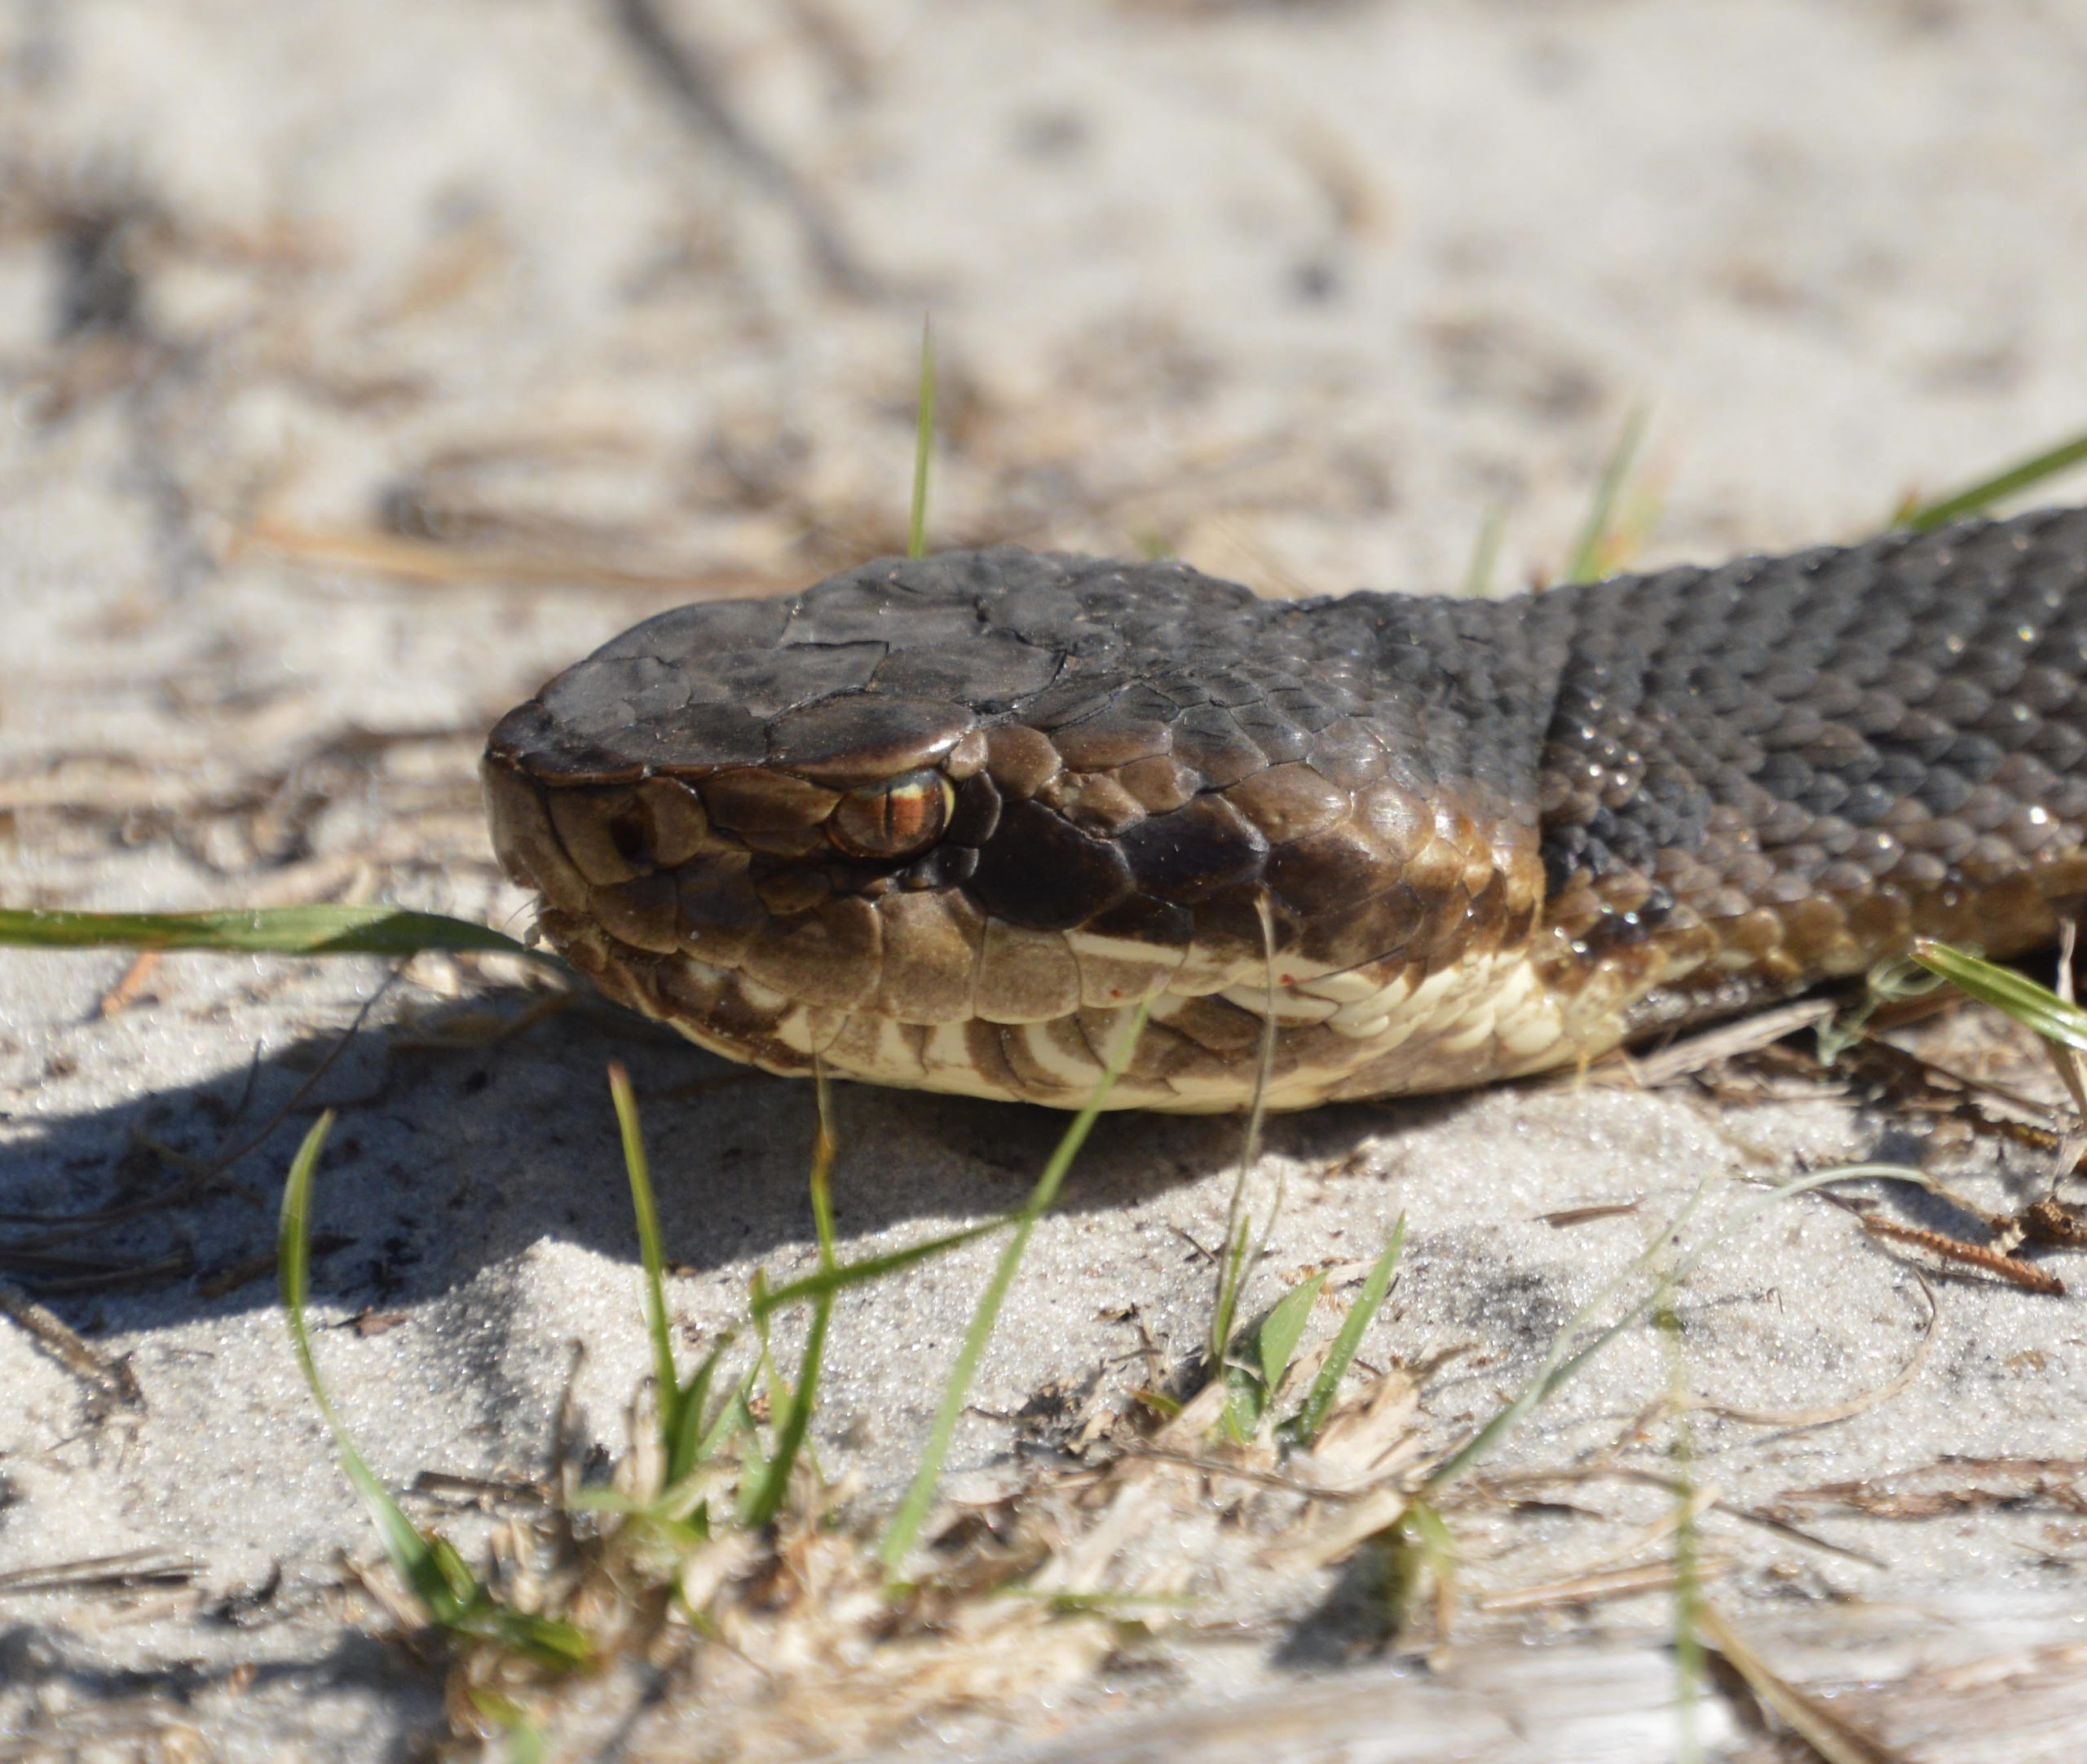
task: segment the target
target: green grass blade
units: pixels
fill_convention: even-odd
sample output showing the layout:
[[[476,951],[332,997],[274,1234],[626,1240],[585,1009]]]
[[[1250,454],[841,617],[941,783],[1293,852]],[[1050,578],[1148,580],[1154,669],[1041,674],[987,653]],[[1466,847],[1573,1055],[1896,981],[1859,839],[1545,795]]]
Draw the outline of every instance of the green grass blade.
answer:
[[[627,1070],[620,1062],[611,1062],[607,1068],[609,1086],[619,1124],[644,1270],[644,1308],[651,1344],[663,1464],[670,1464],[683,1430],[680,1412],[682,1393],[672,1346],[671,1328],[664,1290],[664,1254],[655,1196],[634,1096]]]
[[[548,1756],[543,1734],[519,1705],[502,1694],[486,1687],[473,1686],[466,1693],[474,1708],[504,1729],[506,1740],[501,1764],[545,1764]]]
[[[743,1509],[748,1524],[761,1526],[774,1521],[787,1498],[788,1481],[807,1435],[814,1411],[834,1298],[830,1290],[814,1299],[797,1382],[786,1411],[778,1418],[775,1449]],[[831,1275],[836,1269],[835,1236],[831,1197],[831,1171],[838,1146],[832,1123],[830,1088],[823,1064],[814,1073],[818,1120],[810,1185],[822,1272]]]
[[[1210,1376],[1221,1377],[1233,1345],[1233,1330],[1255,1258],[1248,1186],[1259,1153],[1267,1091],[1273,1069],[1277,1021],[1274,926],[1264,891],[1255,900],[1264,952],[1264,1007],[1253,1094],[1242,1139],[1240,1158],[1228,1206],[1224,1249],[1219,1260],[1207,1352]],[[1282,1202],[1282,1181],[1278,1175],[1275,1197],[1263,1233],[1263,1247],[1273,1229]]]
[[[729,1330],[717,1341],[677,1396],[676,1427],[668,1445],[665,1484],[669,1488],[679,1484],[708,1459],[704,1449],[706,1436],[704,1418],[717,1366],[735,1336]]]
[[[2028,488],[2087,459],[2087,433],[2083,433],[1957,491],[1898,512],[1892,525],[1925,532],[1983,511],[1992,503]]]
[[[1141,1002],[1132,1014],[1092,1093],[1061,1139],[1017,1222],[1013,1235],[980,1299],[945,1389],[921,1462],[880,1543],[878,1553],[888,1568],[896,1568],[911,1548],[925,1519],[970,1385],[1035,1224],[1054,1202],[1058,1189],[1118,1079],[1131,1061],[1145,1027],[1149,1006]]]
[[[925,555],[926,519],[930,464],[933,441],[936,388],[935,368],[929,320],[924,317],[921,340],[916,425],[916,443],[908,531],[908,558],[918,558]]]
[[[1326,1281],[1323,1272],[1291,1288],[1268,1312],[1256,1334],[1257,1356],[1267,1390],[1273,1394],[1293,1358],[1317,1297]]]
[[[1971,996],[1995,1007],[2044,1038],[2077,1051],[2087,1052],[2087,1012],[2065,1002],[2054,993],[2014,971],[1992,964],[1952,946],[1928,939],[1917,939],[1912,950],[1913,959]]]
[[[1219,1280],[1207,1349],[1210,1374],[1222,1376],[1237,1317],[1251,1244],[1251,1217],[1235,1206],[1233,1217],[1229,1220],[1219,1265]],[[1243,1200],[1243,1186],[1235,1188],[1235,1198]]]
[[[323,1112],[308,1131],[290,1166],[280,1212],[278,1259],[280,1295],[295,1355],[306,1383],[333,1440],[346,1475],[366,1506],[395,1568],[425,1603],[436,1622],[455,1616],[457,1604],[429,1545],[370,1470],[332,1405],[319,1376],[305,1319],[309,1290],[309,1223],[311,1189],[318,1159],[336,1117],[331,1109]]]
[[[375,904],[355,906],[329,905],[174,914],[107,914],[60,911],[0,909],[0,944],[43,948],[125,947],[169,950],[192,949],[302,955],[349,954],[408,955],[421,950],[493,951],[549,963],[556,959],[483,925],[443,915]]]
[[[587,1667],[594,1657],[593,1644],[584,1630],[565,1621],[535,1616],[501,1604],[481,1591],[476,1601],[443,1626],[455,1634],[492,1643],[506,1652],[525,1656],[547,1668],[562,1672]]]
[[[1641,444],[1648,423],[1648,412],[1642,404],[1630,409],[1613,450],[1605,462],[1586,519],[1561,580],[1568,584],[1595,580],[1602,572],[1614,524],[1617,504]]]
[[[1405,1238],[1406,1216],[1401,1213],[1388,1246],[1366,1278],[1363,1289],[1348,1312],[1293,1425],[1296,1437],[1308,1448],[1317,1435],[1332,1407],[1342,1381],[1357,1354],[1365,1333],[1387,1297]]]
[[[1411,1621],[1422,1590],[1432,1582],[1440,1597],[1453,1583],[1457,1567],[1457,1553],[1453,1535],[1442,1515],[1423,1499],[1415,1498],[1388,1529],[1392,1548],[1388,1575],[1388,1602],[1395,1630],[1404,1630]]]
[[[760,1367],[758,1360],[725,1403],[716,1419],[703,1435],[696,1454],[697,1462],[708,1462],[737,1435],[754,1436],[755,1422],[751,1407],[751,1394]]]
[[[1268,1388],[1255,1374],[1242,1365],[1228,1364],[1222,1371],[1228,1396],[1220,1422],[1226,1435],[1235,1444],[1246,1444],[1253,1441],[1268,1405]]]
[[[774,1450],[768,1457],[741,1508],[744,1524],[757,1527],[771,1523],[780,1511],[788,1494],[789,1479],[806,1436],[815,1403],[817,1382],[822,1372],[824,1347],[831,1317],[831,1299],[814,1305],[801,1363],[797,1387],[790,1392],[779,1421]]]
[[[1294,1354],[1325,1278],[1323,1272],[1291,1289],[1265,1313],[1255,1333],[1254,1348],[1258,1370],[1242,1365],[1234,1354],[1229,1353],[1223,1373],[1229,1392],[1222,1422],[1233,1440],[1243,1444],[1253,1439]]]
[[[1506,526],[1506,510],[1497,504],[1489,509],[1482,520],[1459,593],[1463,598],[1486,598],[1489,595]]]
[[[575,1625],[502,1607],[487,1594],[450,1545],[419,1532],[370,1469],[329,1400],[318,1373],[305,1318],[309,1294],[309,1224],[311,1190],[318,1159],[335,1117],[329,1109],[314,1122],[293,1158],[285,1185],[280,1216],[278,1254],[280,1292],[293,1347],[302,1375],[333,1438],[345,1473],[365,1505],[391,1564],[439,1627],[455,1634],[482,1638],[556,1669],[584,1665],[592,1656],[592,1643]]]
[[[1710,1194],[1712,1182],[1707,1178],[1700,1184],[1672,1220],[1655,1235],[1650,1246],[1604,1286],[1560,1330],[1538,1372],[1523,1391],[1496,1413],[1427,1479],[1430,1492],[1446,1487],[1481,1458],[1516,1424],[1647,1308],[1652,1300],[1635,1308],[1577,1355],[1571,1351],[1594,1317],[1613,1297],[1649,1268]]]
[[[781,1309],[871,1282],[1019,1223],[1020,1215],[1005,1215],[898,1250],[844,1263],[763,1292],[752,1299],[750,1308],[756,1319],[764,1319]]]
[[[1562,1329],[1539,1371],[1529,1385],[1427,1477],[1426,1488],[1436,1493],[1465,1472],[1526,1415],[1565,1383],[1616,1338],[1658,1305],[1671,1289],[1677,1288],[1715,1247],[1733,1237],[1770,1206],[1835,1182],[1871,1176],[1926,1184],[1930,1179],[1899,1165],[1869,1164],[1839,1166],[1807,1173],[1769,1189],[1740,1209],[1656,1282],[1650,1291],[1575,1352],[1573,1348],[1595,1314],[1615,1294],[1661,1256],[1709,1194],[1711,1184],[1706,1178],[1671,1222],[1655,1237],[1650,1246],[1608,1284]]]
[[[833,1125],[831,1082],[823,1061],[814,1060],[814,1093],[817,1126],[809,1185],[822,1272],[832,1272],[836,1267],[836,1243],[831,1192],[831,1171],[837,1154],[837,1134]]]

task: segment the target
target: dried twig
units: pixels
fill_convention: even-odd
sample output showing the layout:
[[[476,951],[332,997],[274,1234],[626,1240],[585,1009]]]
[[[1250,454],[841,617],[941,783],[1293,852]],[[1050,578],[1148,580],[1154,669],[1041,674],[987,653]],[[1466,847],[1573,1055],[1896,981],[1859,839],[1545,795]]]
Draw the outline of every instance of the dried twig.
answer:
[[[1895,1756],[1855,1729],[1836,1713],[1774,1673],[1712,1606],[1705,1603],[1698,1607],[1696,1621],[1705,1638],[1745,1683],[1760,1703],[1798,1735],[1827,1764],[1895,1764]]]
[[[0,1594],[21,1595],[53,1591],[117,1591],[188,1585],[197,1572],[194,1564],[170,1558],[166,1551],[148,1548],[56,1563],[22,1568],[0,1573]]]
[[[1623,1063],[1624,1081],[1649,1090],[1691,1075],[1722,1061],[1758,1050],[1831,1016],[1836,1007],[1832,1000],[1807,999],[1775,1009],[1701,1034],[1642,1057],[1626,1057]]]
[[[1864,1230],[1873,1235],[1916,1246],[1946,1259],[1958,1262],[1993,1273],[2032,1292],[2062,1297],[2067,1290],[2059,1278],[2039,1268],[1987,1246],[1969,1243],[1934,1230],[1904,1225],[1865,1214],[1861,1221]]]
[[[113,1017],[125,1010],[145,991],[161,960],[163,952],[155,948],[139,950],[118,981],[99,1002],[99,1014],[104,1018]]]
[[[1312,1499],[1338,1503],[1357,1500],[1371,1491],[1367,1486],[1346,1488],[1326,1488],[1298,1479],[1185,1453],[1141,1444],[1127,1445],[1120,1454],[1124,1458],[1167,1463],[1213,1477],[1244,1482],[1274,1491],[1293,1493]]]
[[[87,1387],[89,1420],[97,1426],[116,1410],[142,1414],[145,1408],[144,1396],[126,1359],[105,1360],[55,1315],[7,1282],[0,1281],[0,1312],[29,1335],[38,1347]]]
[[[1687,1479],[1635,1466],[1608,1465],[1578,1466],[1552,1471],[1521,1472],[1486,1479],[1479,1487],[1501,1496],[1520,1486],[1541,1487],[1561,1483],[1583,1484],[1600,1481],[1623,1481],[1653,1488],[1679,1498],[1688,1498],[1695,1490]],[[1718,1498],[1705,1509],[1749,1524],[1798,1543],[1877,1569],[1890,1565],[1874,1556],[1815,1535],[1775,1515],[1758,1508],[1739,1506]]]
[[[1474,1600],[1479,1609],[1495,1614],[1517,1612],[1563,1604],[1587,1604],[1653,1592],[1669,1591],[1680,1583],[1685,1572],[1700,1581],[1723,1577],[1735,1565],[1732,1558],[1707,1556],[1687,1563],[1671,1559],[1657,1563],[1590,1573],[1564,1580],[1482,1595]]]

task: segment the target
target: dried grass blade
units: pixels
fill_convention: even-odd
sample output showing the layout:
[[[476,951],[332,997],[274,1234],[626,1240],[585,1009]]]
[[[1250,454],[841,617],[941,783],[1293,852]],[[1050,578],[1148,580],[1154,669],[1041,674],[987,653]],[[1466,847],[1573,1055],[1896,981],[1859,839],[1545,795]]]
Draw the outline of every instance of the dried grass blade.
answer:
[[[1648,424],[1648,412],[1639,404],[1628,412],[1617,442],[1605,461],[1589,511],[1561,580],[1569,584],[1595,580],[1603,573],[1612,541],[1617,503],[1641,443]]]
[[[1899,1757],[1852,1728],[1836,1713],[1776,1674],[1733,1629],[1714,1607],[1705,1603],[1697,1611],[1698,1625],[1705,1638],[1745,1683],[1756,1697],[1813,1749],[1824,1764],[1899,1764]]]

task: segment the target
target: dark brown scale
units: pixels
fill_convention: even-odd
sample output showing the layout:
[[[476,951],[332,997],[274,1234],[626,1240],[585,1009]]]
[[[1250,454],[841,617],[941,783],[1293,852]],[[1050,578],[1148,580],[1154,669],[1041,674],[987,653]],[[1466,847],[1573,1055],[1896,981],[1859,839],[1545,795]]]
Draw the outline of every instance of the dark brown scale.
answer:
[[[1132,871],[1118,845],[1095,838],[1047,807],[1031,800],[1007,805],[993,838],[982,849],[968,890],[989,914],[1008,923],[1035,929],[1066,929],[1083,924],[1119,902],[1134,890]]]

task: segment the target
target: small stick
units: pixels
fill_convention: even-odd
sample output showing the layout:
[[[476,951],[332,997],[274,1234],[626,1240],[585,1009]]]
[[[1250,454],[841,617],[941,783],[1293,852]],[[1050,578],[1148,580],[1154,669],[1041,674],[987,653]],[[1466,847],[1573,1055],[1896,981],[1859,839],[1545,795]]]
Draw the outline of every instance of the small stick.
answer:
[[[1861,1221],[1865,1230],[1872,1234],[1914,1245],[1944,1258],[1971,1265],[1995,1274],[2029,1290],[2052,1296],[2062,1296],[2066,1290],[2061,1280],[2039,1268],[1983,1246],[1966,1243],[1939,1233],[1865,1215]]]
[[[126,1360],[105,1361],[82,1338],[50,1311],[7,1282],[0,1281],[0,1312],[29,1334],[38,1346],[88,1388],[90,1416],[98,1424],[115,1408],[140,1413],[145,1408],[144,1396]]]
[[[1684,1565],[1672,1559],[1648,1565],[1594,1572],[1571,1579],[1480,1596],[1476,1602],[1479,1609],[1490,1613],[1516,1612],[1556,1605],[1586,1603],[1673,1589],[1681,1580]],[[1735,1565],[1730,1558],[1709,1558],[1691,1564],[1694,1575],[1701,1581],[1721,1577]]]
[[[149,983],[161,959],[162,950],[149,948],[139,951],[115,986],[100,999],[98,1013],[104,1018],[111,1018],[121,1013],[139,998]]]

